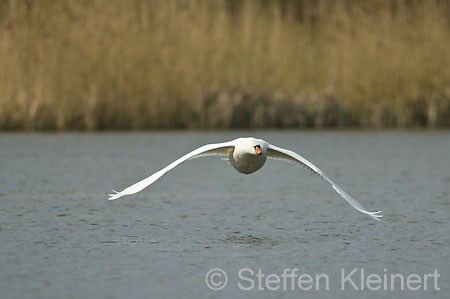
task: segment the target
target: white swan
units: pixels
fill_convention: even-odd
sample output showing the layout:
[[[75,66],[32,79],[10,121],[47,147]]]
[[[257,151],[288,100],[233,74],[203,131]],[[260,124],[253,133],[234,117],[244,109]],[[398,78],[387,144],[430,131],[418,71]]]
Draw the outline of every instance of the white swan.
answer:
[[[326,181],[331,184],[332,188],[348,202],[352,207],[376,220],[383,217],[380,211],[374,212],[370,212],[337,185],[316,166],[295,152],[272,145],[261,139],[249,138],[240,138],[227,142],[205,145],[185,155],[159,171],[144,179],[119,192],[113,190],[114,194],[109,194],[109,200],[113,200],[128,195],[134,194],[142,190],[153,183],[161,177],[167,172],[185,161],[195,158],[211,155],[220,155],[227,156],[231,165],[239,172],[246,174],[250,174],[260,169],[264,164],[267,157],[285,161],[301,165],[312,171]]]

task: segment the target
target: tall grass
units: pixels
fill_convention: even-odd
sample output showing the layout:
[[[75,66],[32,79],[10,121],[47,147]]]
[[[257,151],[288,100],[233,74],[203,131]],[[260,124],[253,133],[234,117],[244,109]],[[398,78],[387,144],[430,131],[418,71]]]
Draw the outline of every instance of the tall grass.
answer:
[[[49,0],[5,0],[0,2],[0,128],[33,130],[44,129],[91,129],[199,128],[355,126],[372,127],[450,126],[450,5],[448,1],[429,0],[328,1],[322,0],[288,1],[249,1],[199,0],[195,1]]]

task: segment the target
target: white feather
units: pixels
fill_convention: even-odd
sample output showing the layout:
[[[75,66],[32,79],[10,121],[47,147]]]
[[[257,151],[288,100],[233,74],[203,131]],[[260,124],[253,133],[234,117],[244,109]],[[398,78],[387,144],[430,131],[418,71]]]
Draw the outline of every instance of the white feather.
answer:
[[[340,195],[353,207],[359,211],[370,216],[371,217],[376,220],[381,220],[378,218],[382,218],[381,211],[374,212],[370,212],[347,193],[344,191],[335,183],[322,171],[316,166],[312,163],[300,155],[292,151],[275,146],[269,144],[268,153],[268,157],[274,159],[282,160],[293,163],[302,165],[309,169],[331,184],[332,188]]]
[[[201,147],[189,153],[178,159],[159,171],[144,179],[134,184],[119,192],[113,190],[114,194],[109,194],[109,200],[114,200],[127,195],[131,195],[136,193],[144,189],[153,183],[161,177],[170,170],[174,168],[184,162],[190,159],[201,157],[209,155],[227,155],[233,148],[232,142],[224,142],[226,143],[209,144]]]

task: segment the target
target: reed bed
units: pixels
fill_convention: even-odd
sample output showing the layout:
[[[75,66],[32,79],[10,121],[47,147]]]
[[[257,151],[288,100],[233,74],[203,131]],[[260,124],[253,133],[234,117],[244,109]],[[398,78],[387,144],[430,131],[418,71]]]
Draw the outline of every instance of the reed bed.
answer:
[[[0,130],[82,130],[188,128],[347,127],[448,127],[450,122],[450,5],[448,1],[429,0],[328,1],[324,0],[285,1],[249,1],[199,0],[195,1],[47,0],[26,1],[6,0],[0,2]]]

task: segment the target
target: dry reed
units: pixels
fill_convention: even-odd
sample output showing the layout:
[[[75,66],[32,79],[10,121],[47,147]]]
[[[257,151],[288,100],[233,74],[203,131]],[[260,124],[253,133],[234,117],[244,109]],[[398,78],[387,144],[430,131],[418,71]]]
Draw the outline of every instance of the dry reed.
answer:
[[[72,130],[176,128],[304,127],[411,127],[420,126],[441,127],[450,125],[450,6],[448,1],[431,0],[327,1],[269,1],[217,1],[199,0],[195,1],[47,0],[26,1],[6,0],[0,3],[0,129],[38,130],[43,129]]]

